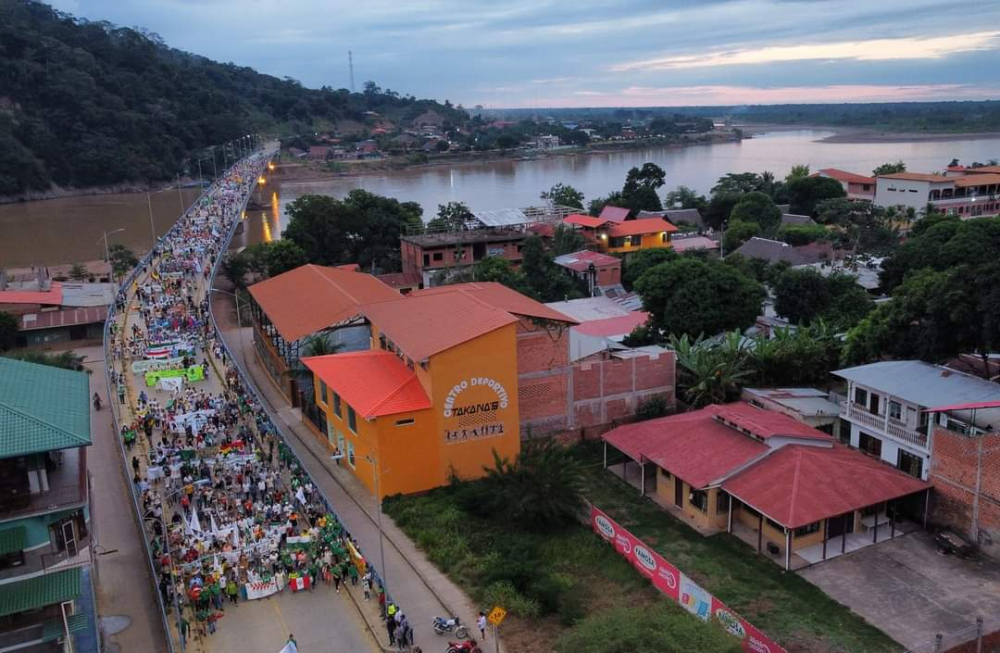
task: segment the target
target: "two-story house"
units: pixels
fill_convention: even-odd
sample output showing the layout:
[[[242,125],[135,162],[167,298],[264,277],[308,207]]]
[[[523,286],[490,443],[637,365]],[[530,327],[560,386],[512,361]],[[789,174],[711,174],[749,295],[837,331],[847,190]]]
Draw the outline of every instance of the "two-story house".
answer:
[[[933,419],[928,411],[938,406],[993,399],[997,396],[997,384],[949,368],[920,361],[886,361],[839,370],[832,373],[847,381],[847,399],[842,405],[841,421],[849,425],[850,445],[923,480],[928,480],[933,448]]]
[[[96,651],[98,646],[91,573],[91,542],[86,453],[91,442],[89,390],[87,374],[0,357],[0,650],[29,652]]]

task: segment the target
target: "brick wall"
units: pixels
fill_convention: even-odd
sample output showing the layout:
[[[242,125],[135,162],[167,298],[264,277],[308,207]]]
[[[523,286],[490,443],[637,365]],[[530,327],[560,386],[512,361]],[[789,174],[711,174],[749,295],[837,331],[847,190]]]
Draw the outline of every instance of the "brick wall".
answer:
[[[1000,432],[970,437],[938,427],[934,433],[929,479],[935,486],[931,508],[931,517],[935,523],[949,527],[978,543],[985,554],[1000,558]]]
[[[517,326],[517,350],[519,381],[518,386],[520,419],[523,435],[545,433],[564,430],[568,427],[569,397],[569,344],[570,336],[568,327],[541,326],[523,318]]]
[[[574,428],[591,428],[615,422],[621,422],[632,415],[641,401],[653,395],[664,395],[670,408],[675,408],[675,362],[673,352],[666,352],[658,356],[642,356],[622,359],[606,358],[601,354],[579,361],[572,366],[573,405],[575,418]]]
[[[981,649],[979,648],[975,639],[960,645],[947,649],[944,653],[977,653],[981,650],[984,653],[996,653],[1000,652],[1000,631],[996,631],[983,636]]]

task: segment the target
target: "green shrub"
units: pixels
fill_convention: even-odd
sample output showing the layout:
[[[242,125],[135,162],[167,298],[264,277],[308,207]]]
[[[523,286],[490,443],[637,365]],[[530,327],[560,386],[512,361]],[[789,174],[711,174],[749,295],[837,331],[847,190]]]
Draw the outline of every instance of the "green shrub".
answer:
[[[657,394],[646,398],[640,401],[635,412],[635,417],[637,421],[642,421],[665,416],[668,412],[668,404],[665,396],[661,394]]]
[[[509,582],[501,581],[486,587],[483,593],[483,603],[490,606],[497,605],[503,606],[512,614],[526,618],[535,618],[539,616],[540,610],[537,601],[528,598],[519,593]]]

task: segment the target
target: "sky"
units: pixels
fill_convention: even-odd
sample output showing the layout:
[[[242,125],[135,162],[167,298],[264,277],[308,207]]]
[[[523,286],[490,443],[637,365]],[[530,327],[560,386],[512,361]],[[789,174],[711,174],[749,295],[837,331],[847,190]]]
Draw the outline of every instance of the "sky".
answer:
[[[368,80],[398,92],[471,106],[506,107],[664,106],[984,99],[1000,99],[1000,0],[979,0],[961,5],[931,0],[467,0],[54,0],[52,6],[81,17],[148,29],[159,34],[169,45],[218,60],[248,66],[279,77],[292,77],[309,87],[349,88],[348,50],[353,51],[356,88]]]

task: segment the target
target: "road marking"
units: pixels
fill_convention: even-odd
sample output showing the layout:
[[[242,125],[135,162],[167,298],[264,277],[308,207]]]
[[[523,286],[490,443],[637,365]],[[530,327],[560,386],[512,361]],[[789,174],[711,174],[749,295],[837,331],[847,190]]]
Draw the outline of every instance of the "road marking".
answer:
[[[272,606],[280,621],[283,627],[285,632],[291,634],[290,629],[287,624],[278,605],[278,601],[273,601],[275,602],[271,602]]]

